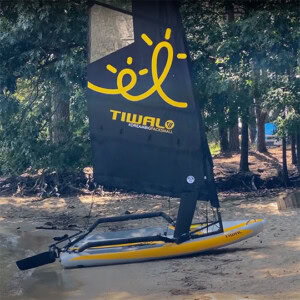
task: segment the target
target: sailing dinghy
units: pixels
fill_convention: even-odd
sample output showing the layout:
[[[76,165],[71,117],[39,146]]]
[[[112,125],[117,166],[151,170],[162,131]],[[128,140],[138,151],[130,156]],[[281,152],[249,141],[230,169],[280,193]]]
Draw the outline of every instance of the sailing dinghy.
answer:
[[[263,229],[264,220],[250,220],[248,221],[241,221],[223,222],[223,226],[224,232],[210,235],[208,234],[217,231],[217,227],[211,226],[208,232],[203,228],[203,224],[192,224],[190,231],[191,233],[187,241],[177,244],[174,239],[174,228],[172,227],[166,232],[166,227],[158,227],[114,232],[106,234],[100,233],[91,234],[70,248],[68,252],[61,253],[60,257],[60,261],[63,267],[67,268],[96,266],[116,264],[137,262],[168,258],[191,255],[230,245],[256,235]]]
[[[192,86],[190,61],[177,1],[132,1],[132,10],[129,11],[96,1],[90,9],[90,63],[88,67],[88,104],[93,158],[94,178],[97,183],[107,187],[150,194],[181,198],[176,221],[163,212],[156,212],[101,218],[85,231],[59,238],[46,252],[18,261],[17,264],[21,271],[54,262],[58,258],[64,268],[83,267],[136,262],[190,255],[230,245],[256,235],[263,230],[264,223],[262,219],[222,222],[219,203],[213,175],[213,165],[206,138],[199,105]],[[166,222],[165,226],[148,227],[108,232],[97,231],[101,224],[125,221],[143,220],[161,217]],[[104,24],[98,24],[101,16],[109,23],[110,34],[102,46],[109,48],[111,40],[118,38],[125,43],[111,43],[119,49],[104,56],[99,51],[99,42]],[[204,219],[196,224],[192,224],[197,201],[204,201],[211,206],[211,215],[204,211]],[[120,28],[126,28],[127,39],[120,38],[124,32],[119,32]]]

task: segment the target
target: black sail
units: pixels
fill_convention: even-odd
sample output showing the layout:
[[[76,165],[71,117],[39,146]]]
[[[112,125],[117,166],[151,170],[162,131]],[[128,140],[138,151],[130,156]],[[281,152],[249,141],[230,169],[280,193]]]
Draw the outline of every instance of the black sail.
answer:
[[[183,195],[194,195],[198,199],[210,201],[214,207],[219,207],[218,200],[213,178],[212,163],[198,106],[194,97],[189,64],[189,55],[185,43],[184,32],[179,13],[178,3],[174,1],[132,1],[134,43],[89,64],[88,69],[88,103],[93,156],[94,175],[96,182],[105,186],[130,191],[179,197]]]

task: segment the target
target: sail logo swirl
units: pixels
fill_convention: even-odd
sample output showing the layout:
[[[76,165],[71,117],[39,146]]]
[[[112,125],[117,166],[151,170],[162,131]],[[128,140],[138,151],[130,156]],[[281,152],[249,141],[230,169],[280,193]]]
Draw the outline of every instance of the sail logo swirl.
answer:
[[[113,89],[106,88],[95,85],[88,81],[88,88],[99,93],[113,95],[121,95],[127,100],[135,102],[147,99],[148,97],[157,92],[166,103],[174,107],[181,108],[187,108],[188,104],[186,101],[177,101],[169,97],[162,88],[162,85],[169,73],[173,63],[174,57],[174,49],[170,42],[168,42],[171,36],[171,29],[167,27],[165,34],[165,41],[159,42],[153,50],[151,64],[151,73],[153,82],[153,86],[146,91],[138,95],[133,95],[129,92],[134,88],[137,83],[137,75],[135,71],[129,68],[126,68],[119,71],[113,66],[109,64],[105,68],[113,74],[117,74],[116,83],[117,88]],[[158,58],[161,51],[164,47],[167,51],[167,59],[163,70],[161,74],[158,74]],[[151,47],[153,45],[153,41],[144,33],[141,37],[147,45]],[[146,67],[138,72],[140,76],[148,74],[149,70]],[[177,53],[177,59],[186,59],[187,55],[184,53]],[[124,86],[123,80],[125,76],[130,76],[130,82]],[[130,65],[134,62],[132,57],[127,57],[127,64]]]

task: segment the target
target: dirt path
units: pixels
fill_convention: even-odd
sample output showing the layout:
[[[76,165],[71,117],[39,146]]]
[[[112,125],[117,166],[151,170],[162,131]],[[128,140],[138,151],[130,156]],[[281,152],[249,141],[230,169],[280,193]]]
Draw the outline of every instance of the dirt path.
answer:
[[[253,238],[221,250],[215,251],[211,254],[186,258],[165,260],[153,262],[75,270],[62,270],[58,263],[34,270],[28,277],[20,279],[19,285],[24,289],[17,295],[0,294],[2,299],[122,299],[191,299],[195,300],[228,299],[300,299],[300,211],[292,211],[278,212],[275,198],[254,198],[239,200],[233,200],[221,195],[222,212],[224,220],[233,220],[253,218],[265,218],[268,223],[263,233]],[[34,230],[35,226],[51,222],[62,228],[78,222],[83,225],[89,212],[92,197],[75,197],[70,198],[46,199],[38,202],[36,198],[0,198],[0,227],[10,226],[11,230],[18,231],[13,227],[20,227],[20,222],[31,225],[32,234],[47,236],[49,231],[38,232]],[[115,215],[124,214],[125,211],[133,212],[154,211],[164,210],[175,216],[178,204],[176,199],[135,195],[107,194],[103,197],[94,197],[92,216]],[[13,269],[14,278],[20,278],[18,271]],[[9,262],[6,267],[12,268],[13,262]],[[5,269],[0,274],[4,275]],[[9,242],[6,247],[10,247]]]

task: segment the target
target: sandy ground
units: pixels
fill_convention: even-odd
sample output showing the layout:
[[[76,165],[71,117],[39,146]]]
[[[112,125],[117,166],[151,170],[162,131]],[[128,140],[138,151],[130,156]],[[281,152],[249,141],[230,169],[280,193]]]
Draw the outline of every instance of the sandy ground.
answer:
[[[18,295],[17,299],[134,299],[191,299],[195,300],[228,299],[300,299],[300,210],[277,211],[276,197],[253,198],[237,197],[230,197],[220,194],[223,220],[232,220],[258,218],[263,218],[269,221],[264,231],[256,237],[209,254],[190,257],[126,265],[112,266],[73,270],[62,270],[58,263],[36,269],[30,274],[32,284],[26,279],[26,285],[32,290],[29,298]],[[87,218],[93,200],[92,220],[98,216],[120,215],[127,211],[134,213],[148,211],[158,211],[162,210],[175,216],[178,205],[178,199],[171,199],[163,197],[153,197],[145,195],[107,194],[102,197],[93,197],[52,198],[42,200],[35,198],[0,198],[0,228],[4,226],[19,227],[21,231],[23,224],[30,224],[33,231],[35,226],[51,222],[61,228],[77,223],[83,225]],[[59,293],[61,282],[68,282],[68,287]],[[3,290],[0,299],[16,299],[8,297]],[[49,230],[36,233],[45,236],[49,235]],[[45,242],[42,238],[39,243],[39,250]],[[53,294],[53,285],[58,294]],[[0,276],[4,274],[5,270],[0,271]],[[47,294],[48,286],[52,292]]]

